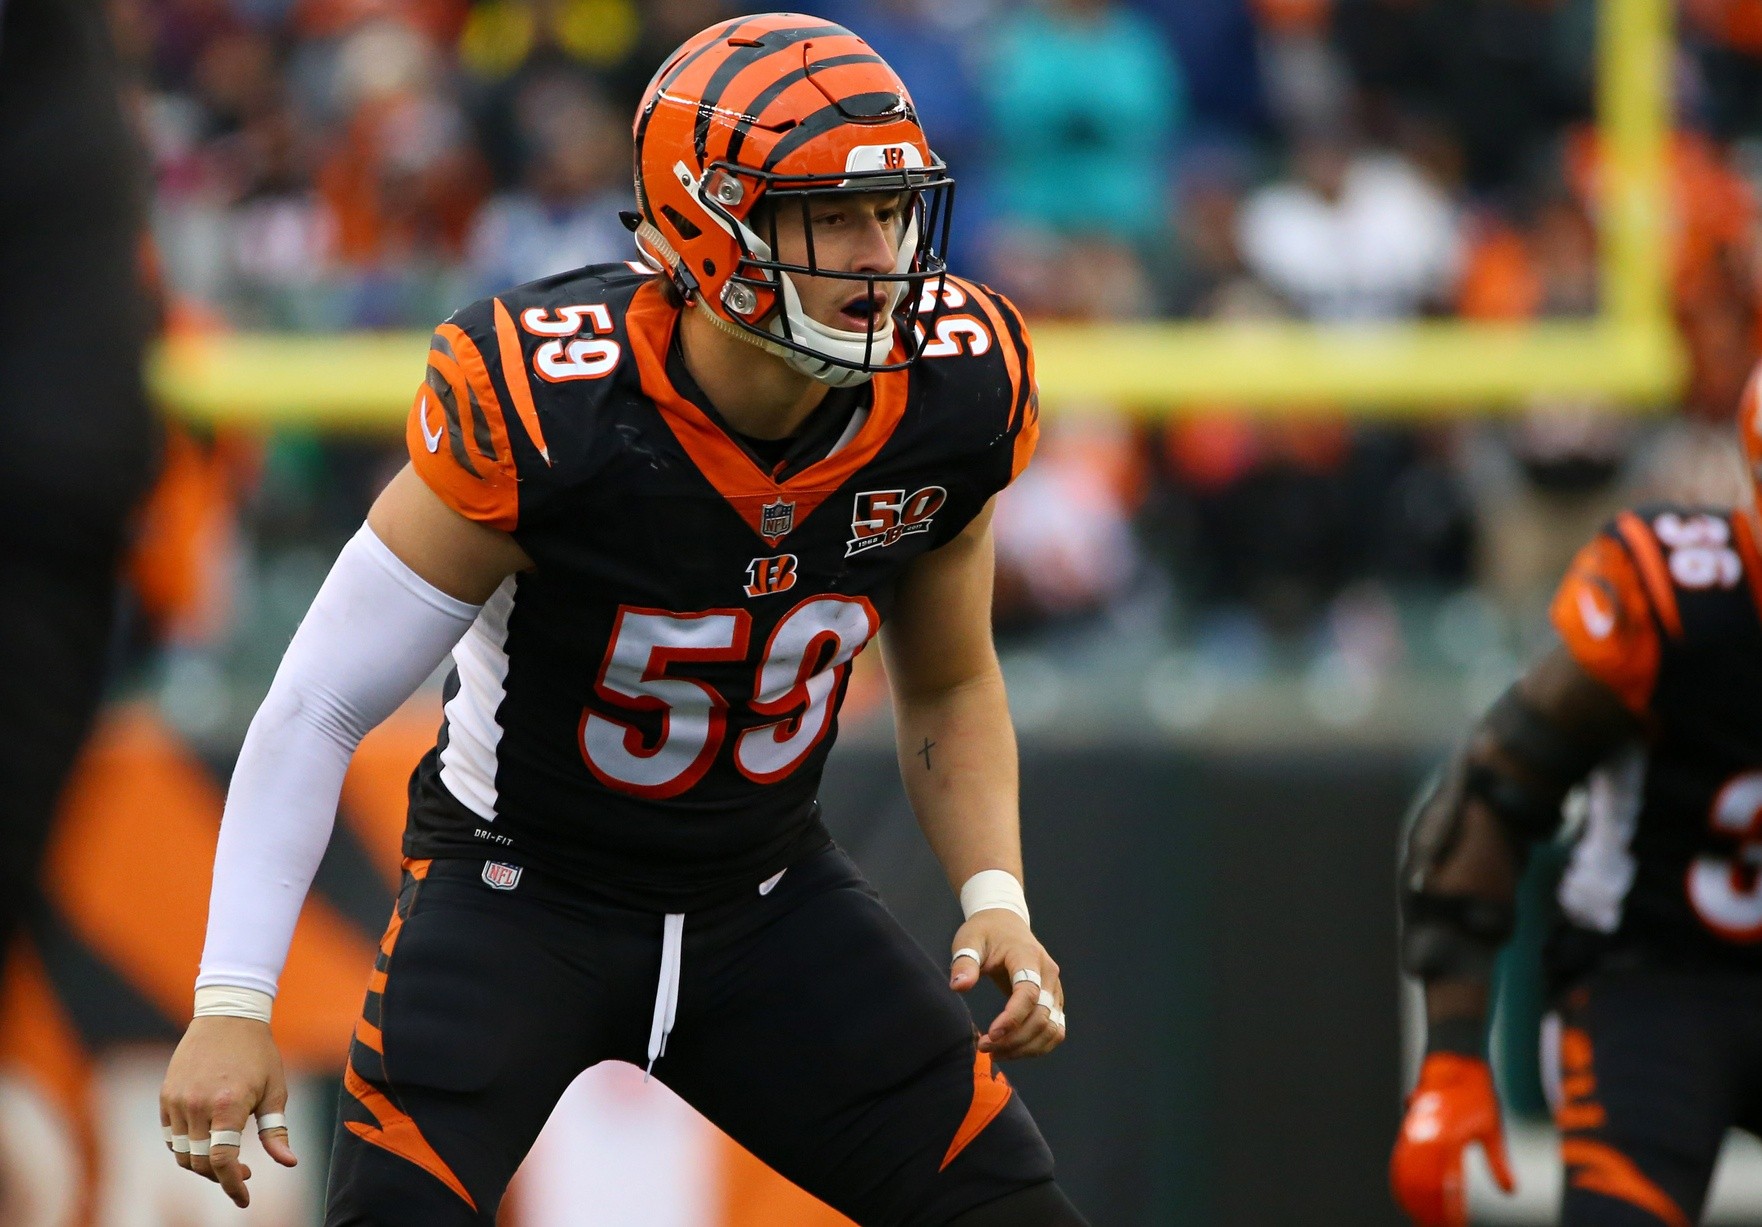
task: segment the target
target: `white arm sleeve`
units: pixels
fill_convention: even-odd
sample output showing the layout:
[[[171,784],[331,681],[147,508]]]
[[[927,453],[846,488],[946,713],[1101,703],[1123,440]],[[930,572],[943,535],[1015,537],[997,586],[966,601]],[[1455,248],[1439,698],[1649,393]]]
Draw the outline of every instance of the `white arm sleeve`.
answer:
[[[365,524],[345,546],[293,638],[271,686],[246,735],[228,790],[215,861],[206,940],[197,987],[232,986],[274,994],[303,901],[328,843],[347,766],[361,738],[393,712],[430,675],[474,621],[478,608],[441,593],[409,568]]]

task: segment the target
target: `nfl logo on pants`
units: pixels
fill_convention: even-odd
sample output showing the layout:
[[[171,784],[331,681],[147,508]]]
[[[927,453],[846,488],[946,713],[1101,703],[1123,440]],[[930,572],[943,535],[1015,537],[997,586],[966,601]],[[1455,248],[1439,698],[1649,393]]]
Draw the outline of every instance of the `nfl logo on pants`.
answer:
[[[482,880],[493,889],[502,890],[512,890],[518,885],[523,871],[522,867],[498,862],[485,862],[482,871]]]

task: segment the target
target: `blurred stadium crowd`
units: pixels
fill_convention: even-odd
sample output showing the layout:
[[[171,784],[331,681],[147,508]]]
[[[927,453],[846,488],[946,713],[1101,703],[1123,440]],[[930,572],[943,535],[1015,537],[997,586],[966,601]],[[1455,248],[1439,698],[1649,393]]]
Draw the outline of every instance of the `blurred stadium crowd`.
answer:
[[[954,266],[1012,294],[1032,318],[1389,321],[1445,316],[1510,320],[1591,315],[1598,301],[1596,144],[1591,127],[1596,4],[1579,0],[820,0],[818,14],[850,26],[900,70],[958,183]],[[1620,501],[1656,494],[1724,501],[1737,477],[1721,433],[1762,335],[1758,192],[1762,192],[1762,0],[1683,0],[1671,169],[1675,309],[1693,366],[1684,402],[1644,425],[1603,414],[1597,404],[1539,404],[1510,422],[1366,423],[1350,411],[1268,419],[1225,404],[1154,423],[1103,415],[1055,425],[1000,516],[1000,629],[1020,641],[1070,644],[1122,629],[1159,630],[1217,670],[1250,675],[1328,656],[1374,672],[1519,638],[1573,548]],[[653,67],[682,37],[739,8],[702,0],[117,0],[122,41],[157,186],[153,232],[169,329],[427,328],[470,299],[552,271],[633,254],[615,211],[628,204],[630,115]],[[161,492],[151,517],[207,517],[226,535],[221,508],[249,502],[253,557],[313,535],[340,542],[397,458],[397,447],[280,436],[272,443],[174,441],[183,494]],[[217,623],[211,595],[160,593],[190,634]],[[292,587],[317,583],[312,559]]]

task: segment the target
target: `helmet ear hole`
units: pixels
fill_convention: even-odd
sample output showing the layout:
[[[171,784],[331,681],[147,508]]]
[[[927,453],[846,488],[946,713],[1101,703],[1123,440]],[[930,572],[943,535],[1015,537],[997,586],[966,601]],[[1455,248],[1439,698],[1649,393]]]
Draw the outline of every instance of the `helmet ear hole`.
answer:
[[[671,205],[662,204],[660,212],[679,234],[684,239],[688,241],[698,239],[702,234],[702,229]]]

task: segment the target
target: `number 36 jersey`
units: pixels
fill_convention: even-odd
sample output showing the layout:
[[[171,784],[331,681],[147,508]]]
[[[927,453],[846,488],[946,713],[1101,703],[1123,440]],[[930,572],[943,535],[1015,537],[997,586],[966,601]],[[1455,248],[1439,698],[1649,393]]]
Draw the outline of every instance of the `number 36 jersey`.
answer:
[[[818,460],[772,465],[726,430],[685,371],[674,337],[680,317],[653,274],[614,264],[552,277],[463,309],[437,329],[405,433],[415,469],[449,507],[511,534],[536,565],[502,584],[456,649],[439,738],[413,775],[405,851],[415,857],[479,857],[534,868],[635,906],[687,911],[746,890],[827,841],[815,797],[852,663],[888,617],[896,584],[911,561],[954,538],[1029,461],[1039,427],[1026,328],[1011,303],[983,287],[950,278],[921,310],[922,356],[905,370],[879,374],[856,392],[832,392],[807,426],[838,413]]]
[[[1623,514],[1581,551],[1553,603],[1553,620],[1579,665],[1611,689],[1641,722],[1641,742],[1600,767],[1591,779],[1589,816],[1559,890],[1564,919],[1581,935],[1602,934],[1595,942],[1563,942],[1564,953],[1584,946],[1621,949],[1673,964],[1713,962],[1762,969],[1762,560],[1746,513],[1661,506]]]

